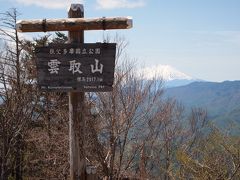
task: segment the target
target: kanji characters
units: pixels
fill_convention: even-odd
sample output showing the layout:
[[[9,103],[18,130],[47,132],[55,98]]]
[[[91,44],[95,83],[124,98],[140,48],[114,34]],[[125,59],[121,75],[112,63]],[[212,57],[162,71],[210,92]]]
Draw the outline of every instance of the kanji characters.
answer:
[[[101,52],[100,48],[95,48],[95,54],[101,54]]]
[[[87,55],[100,55],[101,53],[101,49],[100,47],[92,48],[91,47],[87,48],[82,48],[79,47],[75,48],[53,48],[49,49],[49,54],[52,55],[58,55],[62,54],[65,55],[69,54],[72,55],[76,54]]]
[[[55,54],[55,50],[51,48],[49,51],[49,54]]]
[[[98,59],[95,59],[95,66],[93,65],[91,65],[91,72],[94,73],[98,72],[102,74],[103,70],[103,63],[102,65],[101,63],[99,67],[99,61]]]
[[[85,48],[83,49],[82,50],[82,54],[87,54],[87,49]]]
[[[94,49],[89,49],[89,54],[94,54]]]
[[[59,70],[60,70],[60,66],[61,62],[57,59],[51,59],[48,63],[49,68],[48,70],[50,74],[58,74]],[[73,61],[69,61],[69,67],[68,72],[69,70],[72,74],[79,73],[77,74],[82,74],[81,67],[82,64],[81,63],[76,61],[77,60],[71,60]],[[99,73],[101,74],[103,73],[103,69],[104,65],[97,59],[94,59],[95,63],[94,64],[90,64],[89,69],[93,75],[95,73]],[[86,67],[87,66],[83,67],[86,68]]]
[[[68,53],[68,50],[67,49],[63,49],[63,53],[64,55]]]
[[[56,49],[56,54],[61,54],[61,49]]]
[[[81,54],[81,49],[80,48],[76,48],[76,52],[75,50],[76,54]]]
[[[70,54],[74,54],[75,50],[74,48],[71,48],[69,51]]]
[[[81,69],[80,71],[81,63],[78,62],[77,64],[76,60],[72,60],[74,61],[70,61],[70,65],[69,72],[70,70],[73,74],[77,73],[82,74],[82,73]]]
[[[52,59],[52,61],[51,59],[49,63],[48,61],[48,66],[51,67],[47,70],[51,73],[49,74],[58,74],[59,69],[59,65],[62,63],[56,59]]]

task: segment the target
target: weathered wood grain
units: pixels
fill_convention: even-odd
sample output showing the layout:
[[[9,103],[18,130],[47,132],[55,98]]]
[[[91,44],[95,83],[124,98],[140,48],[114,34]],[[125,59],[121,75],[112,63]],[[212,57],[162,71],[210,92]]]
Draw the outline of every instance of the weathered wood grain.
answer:
[[[85,112],[85,96],[84,92],[69,92],[69,141],[70,173],[70,180],[80,180],[78,179],[85,180],[86,178],[86,163],[85,142],[85,131],[86,127],[85,116],[84,110]],[[80,17],[84,17],[84,9],[82,4],[72,4],[68,12],[68,17],[71,18]],[[84,43],[84,31],[74,31],[76,32],[69,31],[68,36],[68,43],[72,43],[74,42],[78,44]]]
[[[132,28],[132,18],[130,17],[113,17],[107,18],[103,17],[101,18],[74,18],[56,19],[52,19],[30,20],[19,20],[17,23],[17,31],[20,32],[37,32],[56,31],[69,31],[90,30],[100,30],[121,29],[127,29]]]
[[[71,44],[65,44],[51,45],[47,47],[40,47],[36,48],[37,63],[38,80],[38,84],[41,89],[47,91],[77,91],[86,92],[93,91],[91,92],[102,91],[111,91],[113,86],[115,64],[116,44],[114,43],[93,43],[79,44],[73,43]],[[52,60],[57,60],[59,63],[57,67],[58,68],[57,73],[53,73],[51,74],[49,69],[51,69],[48,63]],[[81,65],[79,69],[81,73],[77,72],[73,73],[70,69],[70,61],[74,60],[76,63],[80,63]],[[96,61],[94,60],[98,60],[98,69],[102,64],[102,73],[98,72],[92,72],[92,67],[90,66],[96,67]],[[83,55],[82,52],[86,52]]]

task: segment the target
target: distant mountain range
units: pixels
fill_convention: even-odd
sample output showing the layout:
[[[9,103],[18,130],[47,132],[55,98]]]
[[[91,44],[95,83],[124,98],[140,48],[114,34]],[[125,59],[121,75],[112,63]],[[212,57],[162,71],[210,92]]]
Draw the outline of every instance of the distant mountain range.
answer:
[[[196,81],[201,81],[201,80],[194,78],[184,73],[169,65],[156,65],[158,66],[151,67],[147,67],[140,70],[140,71],[143,75],[143,77],[146,81],[147,80],[155,78],[163,80],[164,82],[165,87],[174,87],[186,85]]]
[[[165,94],[166,97],[171,97],[176,99],[184,105],[189,111],[193,107],[199,107],[203,108],[207,110],[209,119],[216,123],[219,127],[227,127],[231,123],[240,125],[240,81],[226,81],[221,83],[211,82],[194,82],[190,84],[183,86],[177,87],[167,88]]]
[[[239,125],[239,133],[240,131],[240,81],[227,81],[219,83],[215,82],[209,82],[197,79],[190,76],[168,65],[159,65],[149,68],[145,68],[141,70],[144,79],[147,80],[154,78],[164,81],[165,89],[165,97],[174,98],[184,105],[185,109],[189,112],[191,111],[191,108],[198,107],[202,108],[207,110],[209,120],[210,120],[220,127],[226,128],[228,126],[232,123],[233,125],[235,124]]]

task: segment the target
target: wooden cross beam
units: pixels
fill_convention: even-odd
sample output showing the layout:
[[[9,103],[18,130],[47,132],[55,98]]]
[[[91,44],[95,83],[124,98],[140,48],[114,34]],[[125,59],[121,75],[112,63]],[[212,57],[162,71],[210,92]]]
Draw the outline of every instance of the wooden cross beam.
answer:
[[[56,31],[69,31],[90,30],[100,30],[121,29],[127,29],[132,28],[132,18],[130,17],[119,17],[107,18],[103,17],[101,18],[73,18],[57,19],[53,19],[31,20],[22,20],[18,21],[16,26],[18,32],[37,32]]]

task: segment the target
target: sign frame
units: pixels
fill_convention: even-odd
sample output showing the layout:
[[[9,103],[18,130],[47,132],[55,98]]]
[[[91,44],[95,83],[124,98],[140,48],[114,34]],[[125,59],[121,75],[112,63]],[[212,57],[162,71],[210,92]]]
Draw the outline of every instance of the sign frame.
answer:
[[[67,92],[71,91],[82,92],[105,92],[112,91],[112,87],[114,80],[114,76],[116,53],[116,43],[83,43],[79,44],[73,43],[68,44],[50,44],[47,46],[40,47],[36,47],[36,51],[37,79],[39,88],[44,91],[60,91]]]

